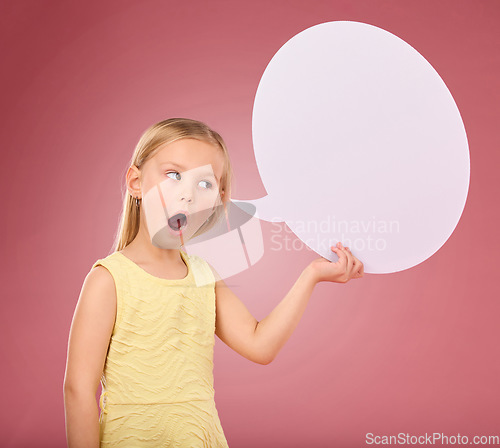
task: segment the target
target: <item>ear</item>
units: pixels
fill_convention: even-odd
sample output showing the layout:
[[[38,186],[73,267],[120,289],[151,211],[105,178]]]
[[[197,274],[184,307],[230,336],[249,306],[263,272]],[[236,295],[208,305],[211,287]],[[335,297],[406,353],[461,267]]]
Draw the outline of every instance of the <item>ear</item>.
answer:
[[[141,200],[141,173],[139,169],[133,164],[128,168],[128,170],[126,174],[126,178],[127,188],[130,194],[134,197],[139,197]]]

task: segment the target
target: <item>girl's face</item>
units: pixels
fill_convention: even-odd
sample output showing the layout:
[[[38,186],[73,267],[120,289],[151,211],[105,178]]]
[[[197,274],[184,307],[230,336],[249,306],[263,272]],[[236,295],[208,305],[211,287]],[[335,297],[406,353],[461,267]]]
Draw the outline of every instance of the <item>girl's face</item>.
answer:
[[[190,138],[185,138],[165,145],[150,159],[143,166],[140,186],[142,201],[141,223],[145,221],[152,244],[163,249],[171,249],[178,248],[198,230],[212,214],[217,206],[222,204],[219,191],[220,180],[222,175],[224,160],[222,152],[219,148],[205,142]]]

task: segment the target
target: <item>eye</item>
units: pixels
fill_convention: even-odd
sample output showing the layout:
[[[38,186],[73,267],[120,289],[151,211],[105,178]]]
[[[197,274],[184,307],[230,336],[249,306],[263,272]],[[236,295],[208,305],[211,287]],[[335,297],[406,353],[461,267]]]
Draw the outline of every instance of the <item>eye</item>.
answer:
[[[167,172],[166,175],[171,178],[175,180],[180,180],[181,178],[181,174],[175,171],[170,171],[172,172]],[[174,177],[170,176],[173,175]]]
[[[202,180],[204,181],[200,181],[200,184],[204,184],[203,183],[207,185],[208,186],[203,187],[207,189],[213,188],[212,187],[212,183],[208,181]]]

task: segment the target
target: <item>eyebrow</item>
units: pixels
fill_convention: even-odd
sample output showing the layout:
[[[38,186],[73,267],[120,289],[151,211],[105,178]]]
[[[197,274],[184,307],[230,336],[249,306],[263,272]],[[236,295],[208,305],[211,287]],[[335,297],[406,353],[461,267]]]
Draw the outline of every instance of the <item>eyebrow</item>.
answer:
[[[188,171],[183,166],[173,162],[165,161],[167,162],[160,163],[160,166],[168,165],[172,165],[182,170],[183,171]],[[201,174],[203,175],[208,175],[213,176],[218,182],[219,180],[212,171],[206,171]]]
[[[168,165],[172,165],[177,167],[183,170],[185,170],[186,169],[182,166],[174,162],[171,162],[167,161],[159,164],[161,165],[159,166]]]

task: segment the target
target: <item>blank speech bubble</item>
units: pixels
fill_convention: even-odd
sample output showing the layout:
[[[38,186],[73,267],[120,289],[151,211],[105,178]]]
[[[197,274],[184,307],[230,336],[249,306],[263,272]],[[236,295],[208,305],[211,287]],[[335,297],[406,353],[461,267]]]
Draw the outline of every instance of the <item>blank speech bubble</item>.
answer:
[[[319,24],[297,34],[282,46],[267,65],[257,90],[253,112],[253,142],[257,166],[268,196],[248,202],[256,206],[258,218],[268,221],[284,221],[301,240],[320,255],[332,261],[338,259],[329,247],[340,240],[363,262],[367,273],[387,273],[405,270],[422,262],[434,254],[452,234],[462,214],[468,191],[470,166],[468,145],[464,126],[457,105],[441,77],[425,58],[403,40],[380,28],[359,22],[338,21]]]

